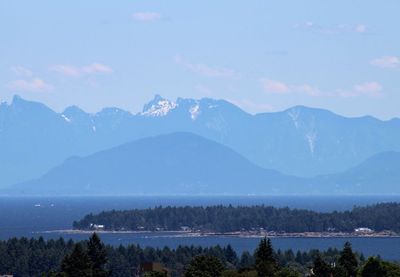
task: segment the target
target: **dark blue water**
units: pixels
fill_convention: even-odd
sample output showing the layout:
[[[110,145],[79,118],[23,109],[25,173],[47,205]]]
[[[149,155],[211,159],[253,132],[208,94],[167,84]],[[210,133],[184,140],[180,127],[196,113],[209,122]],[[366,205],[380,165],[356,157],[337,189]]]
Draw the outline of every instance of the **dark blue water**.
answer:
[[[400,196],[348,197],[289,197],[55,197],[51,198],[37,197],[0,197],[0,239],[6,239],[12,237],[34,237],[57,238],[61,236],[67,239],[82,240],[90,236],[86,234],[69,234],[53,232],[49,233],[45,231],[65,229],[71,229],[72,222],[91,212],[95,213],[103,210],[118,209],[145,208],[160,205],[172,205],[176,206],[189,205],[212,205],[216,204],[249,205],[262,204],[280,207],[287,206],[294,208],[302,208],[320,211],[345,210],[350,209],[356,205],[361,206],[383,202],[400,202]],[[400,238],[275,238],[271,240],[275,248],[299,250],[319,249],[323,250],[332,247],[341,248],[346,241],[350,241],[355,249],[367,255],[381,255],[384,259],[400,260]],[[211,246],[216,244],[225,245],[230,244],[239,252],[246,250],[253,251],[259,242],[258,238],[216,237],[185,237],[162,233],[141,233],[139,234],[101,234],[102,240],[113,245],[136,243],[145,246],[161,247],[168,246],[172,248],[180,244],[191,245]]]

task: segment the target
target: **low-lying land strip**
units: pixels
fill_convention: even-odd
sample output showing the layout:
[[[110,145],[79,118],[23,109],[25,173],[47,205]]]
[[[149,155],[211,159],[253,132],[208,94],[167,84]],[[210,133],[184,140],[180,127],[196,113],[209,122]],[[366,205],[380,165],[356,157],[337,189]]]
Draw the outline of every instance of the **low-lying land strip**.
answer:
[[[364,207],[354,207],[351,211],[337,212],[319,212],[299,209],[279,208],[268,206],[236,206],[182,207],[159,207],[148,209],[139,209],[120,211],[104,211],[98,214],[89,214],[82,219],[73,223],[74,232],[94,231],[105,232],[178,232],[182,235],[203,236],[219,235],[269,237],[336,237],[373,236],[377,237],[396,236],[400,233],[400,203],[383,203]]]
[[[400,237],[400,234],[390,231],[364,233],[352,232],[304,232],[300,233],[276,232],[248,232],[244,231],[232,232],[207,232],[185,231],[138,231],[104,230],[98,230],[97,233],[102,234],[150,234],[148,233],[156,234],[157,237],[203,237],[222,236],[250,238],[261,238],[265,237],[270,238],[275,238],[279,237],[284,238],[343,238],[366,237],[377,238],[392,237]],[[55,230],[40,232],[38,233],[80,234],[91,234],[95,231],[91,230],[66,229],[64,230]]]

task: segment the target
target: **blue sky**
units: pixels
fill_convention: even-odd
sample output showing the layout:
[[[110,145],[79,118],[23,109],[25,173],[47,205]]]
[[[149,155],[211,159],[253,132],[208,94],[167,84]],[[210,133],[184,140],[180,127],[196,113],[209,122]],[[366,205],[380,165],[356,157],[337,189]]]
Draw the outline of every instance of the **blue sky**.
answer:
[[[67,106],[75,104],[90,112],[95,112],[106,106],[115,106],[136,112],[157,93],[172,100],[177,97],[192,98],[208,97],[228,100],[252,113],[282,110],[295,105],[325,108],[347,116],[371,115],[384,119],[400,116],[400,55],[399,16],[400,4],[399,0],[373,1],[292,1],[222,1],[97,1],[0,1],[0,100],[9,101],[15,93],[28,99],[41,101],[60,112]]]

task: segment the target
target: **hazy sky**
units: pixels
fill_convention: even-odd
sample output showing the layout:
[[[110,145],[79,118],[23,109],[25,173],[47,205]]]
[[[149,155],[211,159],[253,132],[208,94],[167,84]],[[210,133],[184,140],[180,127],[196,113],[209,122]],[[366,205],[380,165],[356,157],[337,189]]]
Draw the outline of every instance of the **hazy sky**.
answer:
[[[105,106],[115,106],[136,112],[157,93],[172,100],[177,97],[192,98],[224,98],[250,112],[277,111],[296,105],[326,108],[343,115],[356,116],[368,114],[383,118],[400,117],[400,0],[372,1],[363,0],[307,1],[294,0],[282,1],[234,1],[230,0],[176,1],[120,1],[34,1],[4,0],[0,2],[0,100],[9,101],[15,93],[27,99],[42,101],[58,111],[73,103],[93,113]]]

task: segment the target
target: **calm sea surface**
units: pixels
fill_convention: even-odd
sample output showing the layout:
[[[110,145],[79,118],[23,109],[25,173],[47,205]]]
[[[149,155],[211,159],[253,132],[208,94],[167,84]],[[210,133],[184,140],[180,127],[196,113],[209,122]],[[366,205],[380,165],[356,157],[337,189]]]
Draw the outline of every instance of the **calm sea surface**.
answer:
[[[96,213],[103,210],[141,208],[170,205],[178,206],[189,205],[212,205],[216,204],[249,205],[262,204],[280,207],[288,206],[292,208],[302,208],[320,211],[347,210],[356,205],[360,206],[382,202],[400,202],[400,196],[349,197],[279,197],[272,197],[16,197],[0,197],[0,239],[7,239],[11,237],[32,237],[57,238],[61,236],[67,239],[81,240],[88,238],[87,234],[66,234],[54,232],[49,233],[45,231],[71,229],[72,222],[79,219],[89,212]],[[275,248],[286,249],[290,248],[294,250],[323,249],[334,247],[341,248],[345,241],[349,240],[355,249],[367,255],[380,255],[385,259],[400,260],[400,238],[275,238],[271,240]],[[166,246],[175,247],[180,244],[187,245],[193,245],[210,246],[218,244],[223,245],[231,244],[237,251],[241,252],[245,250],[253,251],[259,242],[257,238],[213,237],[182,237],[167,233],[142,233],[138,234],[102,234],[101,237],[104,242],[115,245],[132,243],[144,246],[162,247]]]

